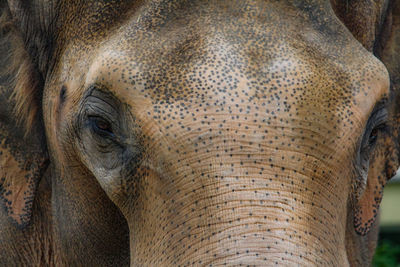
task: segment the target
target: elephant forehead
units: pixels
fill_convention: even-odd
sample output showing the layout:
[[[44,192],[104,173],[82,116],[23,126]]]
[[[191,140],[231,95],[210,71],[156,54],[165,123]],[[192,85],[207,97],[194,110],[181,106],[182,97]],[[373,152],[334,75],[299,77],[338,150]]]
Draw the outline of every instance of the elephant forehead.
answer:
[[[86,77],[86,86],[93,84],[103,84],[132,107],[161,107],[165,104],[175,103],[196,109],[203,105],[217,107],[237,107],[252,104],[266,107],[271,111],[289,113],[314,108],[320,112],[314,116],[335,116],[346,110],[355,113],[360,121],[364,121],[376,102],[388,92],[388,77],[385,67],[373,57],[358,47],[354,52],[359,55],[350,62],[337,52],[336,57],[326,55],[325,51],[315,49],[305,50],[306,41],[302,40],[303,45],[295,45],[293,39],[289,42],[281,42],[273,47],[257,48],[248,44],[234,44],[219,36],[213,36],[211,40],[187,39],[180,39],[161,50],[150,45],[148,51],[138,54],[124,45],[111,42],[100,49],[97,57],[93,62]]]
[[[179,112],[180,108],[197,115],[217,110],[226,110],[225,114],[254,113],[249,109],[257,107],[264,111],[257,112],[271,118],[271,113],[285,117],[295,114],[300,118],[311,117],[330,125],[334,122],[343,126],[349,123],[363,126],[375,103],[388,92],[388,75],[384,66],[361,46],[331,13],[323,11],[320,15],[324,20],[302,15],[290,16],[292,9],[283,14],[283,8],[277,4],[270,4],[271,12],[261,6],[248,5],[251,10],[235,13],[235,5],[229,8],[230,12],[216,11],[209,6],[188,5],[177,10],[159,9],[159,17],[147,14],[145,7],[140,15],[135,15],[101,43],[89,68],[83,89],[93,84],[101,84],[133,108],[135,113],[143,113],[155,118],[163,113]]]

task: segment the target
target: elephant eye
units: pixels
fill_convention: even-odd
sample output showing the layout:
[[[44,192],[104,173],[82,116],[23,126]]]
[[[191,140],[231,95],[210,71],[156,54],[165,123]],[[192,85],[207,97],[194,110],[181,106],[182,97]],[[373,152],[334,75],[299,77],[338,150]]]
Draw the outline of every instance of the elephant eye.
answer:
[[[386,132],[387,128],[387,118],[388,114],[386,109],[382,108],[374,112],[368,122],[365,134],[368,138],[369,139],[363,138],[362,150],[367,153],[371,153],[375,146],[379,137],[382,133]]]
[[[357,174],[358,174],[355,189],[356,189],[355,193],[358,197],[362,195],[365,190],[367,182],[370,159],[374,151],[380,137],[380,136],[384,135],[388,128],[387,123],[388,116],[388,112],[385,103],[387,101],[380,101],[375,107],[372,113],[369,118],[365,129],[358,149],[358,153],[355,166]]]
[[[111,123],[101,117],[97,116],[89,116],[89,118],[88,118],[94,132],[102,136],[114,136],[114,135]]]
[[[373,148],[375,145],[377,141],[379,135],[381,131],[382,131],[387,128],[386,124],[381,124],[383,125],[379,125],[379,127],[374,128],[371,132],[369,136],[368,145],[371,148]]]

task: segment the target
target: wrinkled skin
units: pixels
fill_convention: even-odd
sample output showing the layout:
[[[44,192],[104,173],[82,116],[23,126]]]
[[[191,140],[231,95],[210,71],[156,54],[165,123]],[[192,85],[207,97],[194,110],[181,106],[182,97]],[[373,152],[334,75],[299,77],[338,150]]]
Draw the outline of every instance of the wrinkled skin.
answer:
[[[1,48],[6,51],[20,43],[26,56],[20,61],[21,69],[8,72],[17,81],[11,84],[2,76],[0,131],[0,192],[4,208],[0,213],[0,242],[5,246],[0,252],[0,261],[7,265],[94,266],[259,265],[308,266],[367,266],[371,261],[377,238],[377,218],[384,185],[398,167],[397,49],[397,23],[399,11],[395,2],[383,1],[372,10],[377,14],[367,25],[361,8],[346,9],[335,1],[228,1],[136,1],[37,1],[28,4],[16,1],[4,2],[6,17],[14,22]],[[18,124],[18,112],[23,122]]]

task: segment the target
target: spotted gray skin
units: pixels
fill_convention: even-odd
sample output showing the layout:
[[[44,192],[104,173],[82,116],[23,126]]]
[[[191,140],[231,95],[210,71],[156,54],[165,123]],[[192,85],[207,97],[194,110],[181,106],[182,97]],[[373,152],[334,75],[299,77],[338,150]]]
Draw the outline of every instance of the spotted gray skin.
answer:
[[[0,94],[5,116],[0,117],[0,193],[5,209],[0,212],[0,242],[6,246],[0,252],[0,261],[7,265],[82,266],[186,266],[190,265],[269,266],[365,266],[370,264],[377,238],[377,217],[383,186],[398,167],[397,60],[397,2],[383,1],[376,4],[374,11],[378,14],[362,32],[360,28],[370,9],[351,8],[352,13],[335,1],[202,1],[43,1],[37,0],[30,3],[15,1],[2,2],[5,14],[1,36],[5,41],[0,48],[9,51],[17,68],[9,71],[15,82],[11,83],[2,79]],[[370,52],[378,54],[390,71],[390,79],[386,66]],[[381,34],[372,35],[370,28],[376,29]],[[11,139],[13,131],[21,134]]]

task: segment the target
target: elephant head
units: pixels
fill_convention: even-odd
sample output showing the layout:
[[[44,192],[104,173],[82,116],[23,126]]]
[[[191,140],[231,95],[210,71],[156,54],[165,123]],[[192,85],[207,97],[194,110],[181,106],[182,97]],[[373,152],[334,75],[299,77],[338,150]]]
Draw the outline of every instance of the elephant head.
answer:
[[[377,218],[384,185],[398,169],[399,111],[396,105],[398,96],[398,8],[395,2],[383,1],[371,7],[364,4],[345,6],[339,1],[316,0],[298,1],[125,1],[10,1],[3,3],[2,49],[12,56],[6,60],[11,81],[1,78],[0,133],[0,195],[5,208],[0,217],[0,240],[8,244],[0,258],[12,263],[16,254],[20,261],[61,265],[122,265],[145,266],[204,265],[366,265],[371,261],[377,238]],[[15,244],[47,252],[34,259]],[[13,238],[19,228],[25,234]]]

